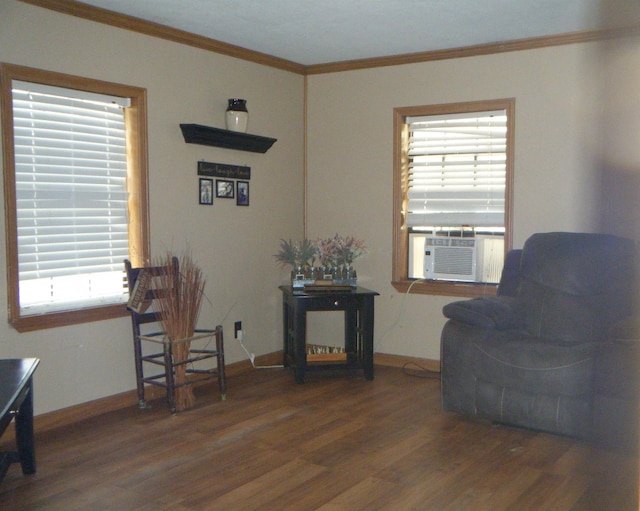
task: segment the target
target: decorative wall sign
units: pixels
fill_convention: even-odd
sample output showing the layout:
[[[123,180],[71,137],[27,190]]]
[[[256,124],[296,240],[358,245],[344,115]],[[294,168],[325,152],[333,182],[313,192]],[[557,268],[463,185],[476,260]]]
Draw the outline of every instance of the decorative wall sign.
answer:
[[[210,176],[231,179],[235,179],[250,180],[251,171],[251,167],[200,161],[199,160],[197,173],[201,176]]]

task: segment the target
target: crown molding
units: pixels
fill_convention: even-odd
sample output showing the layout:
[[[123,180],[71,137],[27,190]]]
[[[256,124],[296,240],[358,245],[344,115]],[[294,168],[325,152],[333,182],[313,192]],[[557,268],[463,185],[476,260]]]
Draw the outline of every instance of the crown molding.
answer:
[[[72,0],[17,0],[24,3],[48,9],[61,13],[155,37],[260,64],[299,74],[305,74],[305,66],[294,62],[212,39],[131,16],[118,13]]]
[[[320,74],[409,64],[433,61],[471,57],[565,45],[590,42],[625,37],[640,36],[640,26],[635,26],[615,29],[584,31],[557,35],[523,39],[448,49],[380,57],[369,58],[306,66],[306,75]]]
[[[597,41],[625,37],[640,36],[640,26],[634,26],[612,29],[585,31],[477,45],[448,49],[343,61],[305,66],[298,63],[195,34],[79,2],[74,0],[17,0],[24,3],[44,8],[65,14],[167,40],[302,75],[313,75],[391,66],[486,55]]]

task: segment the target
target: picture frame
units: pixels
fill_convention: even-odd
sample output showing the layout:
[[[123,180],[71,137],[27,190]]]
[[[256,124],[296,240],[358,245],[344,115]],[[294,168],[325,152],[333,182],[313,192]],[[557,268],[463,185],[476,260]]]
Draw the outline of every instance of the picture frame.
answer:
[[[204,205],[213,205],[213,179],[201,178],[199,180],[199,204]]]
[[[236,181],[236,204],[239,206],[249,206],[249,181]]]
[[[234,182],[229,180],[224,180],[218,179],[220,180],[216,180],[216,198],[226,198],[233,199],[235,196],[235,191]]]

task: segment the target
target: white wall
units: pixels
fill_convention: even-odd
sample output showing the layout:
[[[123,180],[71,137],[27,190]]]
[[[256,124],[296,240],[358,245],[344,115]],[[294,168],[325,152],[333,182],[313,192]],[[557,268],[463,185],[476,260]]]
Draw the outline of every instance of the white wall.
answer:
[[[214,305],[203,310],[202,327],[222,322],[227,332],[227,362],[244,358],[231,335],[234,320],[243,320],[249,347],[259,355],[281,349],[281,305],[277,286],[287,278],[272,260],[280,238],[300,238],[303,234],[303,77],[68,16],[9,0],[0,1],[0,61],[146,87],[148,91],[152,254],[162,255],[167,248],[179,251],[188,245],[208,276],[207,292]],[[532,232],[552,230],[596,230],[606,204],[600,202],[600,180],[614,163],[623,175],[638,183],[637,165],[613,161],[620,151],[601,152],[603,119],[619,146],[627,139],[625,161],[637,157],[638,80],[627,82],[625,74],[636,69],[640,51],[637,43],[600,51],[598,44],[590,43],[487,56],[311,76],[308,80],[308,237],[354,234],[365,239],[370,253],[356,264],[361,284],[377,290],[375,351],[438,360],[440,331],[444,323],[440,308],[451,298],[400,294],[391,287],[392,185],[392,115],[393,107],[511,97],[516,98],[514,247],[519,247]],[[0,323],[0,357],[38,356],[43,362],[36,376],[36,413],[42,413],[135,388],[129,321],[125,318],[106,322],[20,334]],[[222,127],[227,97],[247,97],[250,114],[250,132],[279,138],[273,148],[264,155],[184,144],[177,124],[190,122]],[[251,205],[248,209],[220,199],[211,207],[197,205],[196,161],[200,160],[252,166]],[[312,320],[311,339],[331,342],[336,329]],[[606,72],[614,73],[622,94],[635,95],[630,102],[611,90]],[[6,310],[6,276],[0,272],[0,310]],[[636,212],[638,194],[621,184]],[[626,126],[611,118],[612,109],[625,114]],[[615,200],[616,182],[606,191],[604,202]],[[618,204],[614,216],[624,215],[625,207]],[[6,266],[4,250],[0,248],[0,266]]]
[[[598,227],[599,165],[594,155],[598,148],[597,130],[599,54],[595,43],[554,47],[493,55],[310,76],[308,90],[308,237],[325,236],[338,232],[365,238],[371,252],[355,265],[362,284],[381,293],[376,303],[375,352],[439,359],[440,335],[444,320],[440,309],[452,298],[398,294],[391,285],[392,245],[393,107],[459,102],[512,97],[516,98],[514,229],[514,247],[520,247],[529,235],[535,232],[556,230],[591,231]],[[324,335],[322,322],[316,322],[317,337]]]
[[[228,364],[245,358],[233,339],[233,321],[242,319],[248,347],[258,355],[281,350],[281,299],[277,287],[284,279],[272,256],[277,251],[279,238],[294,238],[302,236],[304,77],[69,16],[10,0],[0,2],[0,61],[147,88],[148,94],[150,204],[152,256],[163,256],[167,249],[179,253],[188,246],[207,277],[206,292],[213,305],[204,304],[200,327],[222,323],[226,331],[226,356]],[[0,322],[0,358],[39,356],[42,363],[36,375],[36,413],[42,413],[136,388],[129,318],[19,334],[4,321]],[[249,132],[279,139],[265,155],[187,144],[183,143],[179,123],[197,123],[223,128],[227,97],[232,97],[246,98],[250,115]],[[198,205],[198,160],[251,166],[250,207],[238,207],[233,200],[214,199],[214,206]],[[0,310],[7,311],[5,271],[0,272]],[[6,268],[4,222],[0,228],[0,266]]]

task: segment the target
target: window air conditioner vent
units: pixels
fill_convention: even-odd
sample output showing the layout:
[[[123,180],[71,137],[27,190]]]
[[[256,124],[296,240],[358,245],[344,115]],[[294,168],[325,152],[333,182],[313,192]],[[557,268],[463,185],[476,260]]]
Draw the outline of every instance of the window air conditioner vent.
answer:
[[[472,238],[444,238],[434,237],[425,239],[425,246],[424,277],[428,279],[440,279],[466,281],[475,281],[476,275],[476,261],[477,257],[476,246],[476,239]]]

